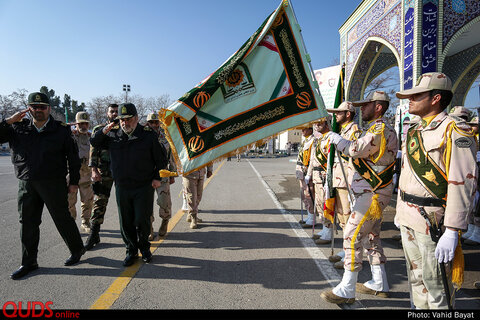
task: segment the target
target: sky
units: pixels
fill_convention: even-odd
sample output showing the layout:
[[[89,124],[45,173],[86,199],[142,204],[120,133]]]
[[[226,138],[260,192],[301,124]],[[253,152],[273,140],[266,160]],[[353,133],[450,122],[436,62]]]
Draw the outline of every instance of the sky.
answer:
[[[52,89],[63,99],[64,94],[69,94],[73,100],[87,103],[94,97],[123,94],[123,84],[130,84],[132,94],[138,94],[146,98],[168,94],[172,100],[177,99],[214,71],[237,50],[256,30],[268,15],[278,7],[280,0],[173,0],[43,0],[0,0],[0,94],[7,95],[18,89],[25,89],[30,92],[38,91],[42,85]],[[362,0],[291,0],[292,4],[302,31],[307,50],[311,57],[313,69],[325,68],[339,61],[340,50],[339,29]]]

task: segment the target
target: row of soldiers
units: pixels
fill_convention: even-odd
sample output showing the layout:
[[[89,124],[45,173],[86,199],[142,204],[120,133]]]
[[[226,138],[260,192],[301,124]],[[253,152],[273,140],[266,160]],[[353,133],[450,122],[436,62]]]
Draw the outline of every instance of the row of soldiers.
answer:
[[[343,232],[343,250],[328,259],[343,266],[344,272],[341,282],[332,290],[322,292],[321,297],[331,303],[354,303],[356,292],[383,297],[389,297],[389,286],[385,266],[387,259],[382,248],[380,235],[383,218],[382,212],[389,205],[395,187],[394,178],[396,160],[399,147],[397,133],[384,116],[389,106],[390,98],[384,91],[374,91],[369,94],[365,100],[353,102],[345,101],[337,109],[326,109],[335,116],[340,129],[338,133],[332,131],[328,116],[302,128],[304,139],[297,158],[296,176],[300,183],[302,203],[307,212],[307,218],[299,222],[306,228],[315,226],[317,213],[324,228],[313,236],[317,244],[331,244],[336,217]],[[400,230],[410,288],[412,306],[422,309],[452,308],[454,300],[453,284],[461,286],[463,267],[460,241],[461,233],[467,231],[472,214],[477,187],[478,172],[476,154],[478,149],[474,131],[463,118],[445,112],[453,97],[451,80],[444,73],[424,73],[414,88],[395,93],[399,99],[409,99],[409,113],[418,116],[419,122],[412,121],[401,147],[400,174],[398,184],[396,212],[394,223]],[[372,278],[364,283],[356,283],[361,268],[364,252],[369,260]],[[366,130],[361,130],[354,122],[356,107],[360,107],[362,120]],[[329,170],[329,149],[335,150],[333,169]],[[330,204],[331,199],[335,199],[334,210]]]

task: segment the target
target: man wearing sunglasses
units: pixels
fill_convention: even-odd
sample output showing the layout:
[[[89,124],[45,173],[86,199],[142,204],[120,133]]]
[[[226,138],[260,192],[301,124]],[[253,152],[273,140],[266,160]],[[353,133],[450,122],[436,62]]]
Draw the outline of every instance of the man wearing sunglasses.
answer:
[[[18,112],[0,123],[0,143],[9,142],[12,152],[12,162],[15,168],[16,175],[19,180],[18,204],[21,226],[22,260],[20,268],[11,275],[11,279],[20,279],[32,271],[38,269],[37,258],[41,218],[45,204],[60,234],[70,250],[71,255],[64,263],[67,267],[78,262],[85,251],[79,231],[68,209],[67,194],[78,190],[80,162],[78,155],[78,149],[72,137],[70,127],[56,120],[50,115],[51,109],[48,98],[44,93],[34,92],[28,96],[28,108]],[[70,177],[68,186],[66,179],[68,173]],[[28,112],[32,119],[25,118]]]

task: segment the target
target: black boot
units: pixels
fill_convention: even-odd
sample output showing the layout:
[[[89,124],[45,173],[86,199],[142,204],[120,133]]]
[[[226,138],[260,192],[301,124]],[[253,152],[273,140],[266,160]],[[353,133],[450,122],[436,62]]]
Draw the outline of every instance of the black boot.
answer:
[[[94,246],[100,242],[99,232],[100,230],[100,224],[94,224],[91,226],[90,233],[85,244],[85,249],[88,250],[92,249]]]

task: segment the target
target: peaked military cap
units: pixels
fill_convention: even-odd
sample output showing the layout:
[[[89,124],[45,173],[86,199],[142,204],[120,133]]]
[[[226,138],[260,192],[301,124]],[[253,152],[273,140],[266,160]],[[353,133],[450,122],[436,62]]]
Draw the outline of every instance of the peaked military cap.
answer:
[[[131,103],[124,103],[119,105],[119,110],[117,119],[125,119],[133,117],[137,115],[137,111],[135,105]]]
[[[147,115],[147,121],[159,121],[159,118],[157,113],[151,113]]]
[[[76,113],[76,122],[79,123],[89,123],[89,116],[87,112],[81,111]]]
[[[352,102],[353,105],[358,107],[359,106],[365,105],[373,101],[383,101],[390,102],[390,98],[389,98],[388,94],[383,91],[371,91],[365,99],[360,101]]]
[[[419,93],[427,92],[433,90],[441,90],[452,91],[452,82],[450,78],[443,73],[433,72],[427,73],[421,75],[417,82],[416,86],[414,88],[402,91],[396,93],[396,96],[400,99],[408,99],[409,96]]]
[[[43,93],[39,92],[32,92],[28,97],[28,105],[50,105],[48,96]]]

